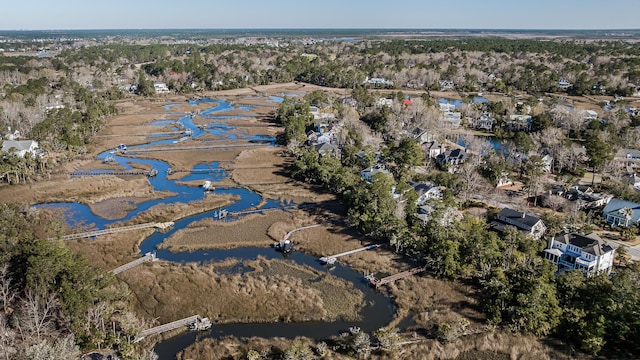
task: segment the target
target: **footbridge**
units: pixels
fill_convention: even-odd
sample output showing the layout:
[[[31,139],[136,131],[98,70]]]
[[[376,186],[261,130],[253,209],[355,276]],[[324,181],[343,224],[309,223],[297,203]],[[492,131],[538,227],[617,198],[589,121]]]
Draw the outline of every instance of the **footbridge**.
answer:
[[[140,334],[136,335],[133,341],[138,342],[148,336],[157,334],[188,326],[192,330],[205,330],[211,328],[211,321],[207,318],[203,318],[198,315],[194,315],[189,317],[158,326],[142,331]]]
[[[116,275],[146,262],[150,262],[155,260],[156,256],[155,252],[149,252],[144,255],[144,256],[140,258],[123,265],[111,271],[112,274]]]
[[[332,264],[334,264],[337,259],[338,258],[344,256],[350,255],[362,251],[374,249],[379,247],[383,245],[377,244],[373,244],[375,245],[371,245],[364,247],[352,250],[329,256],[319,258],[319,261],[323,263],[331,265]]]
[[[127,226],[117,227],[100,230],[97,230],[73,234],[66,235],[58,237],[51,237],[47,240],[71,240],[75,239],[95,237],[97,236],[128,231],[150,228],[155,228],[159,230],[165,230],[173,226],[175,224],[172,222],[168,222],[158,223],[155,222],[151,223],[146,223]]]
[[[423,267],[417,267],[406,271],[392,275],[379,279],[375,277],[375,274],[371,274],[364,277],[369,281],[371,285],[377,288],[381,286],[395,281],[404,278],[424,271],[426,269]]]
[[[311,225],[297,228],[290,231],[284,236],[283,240],[288,240],[291,235],[295,232],[307,229],[323,226],[320,224],[314,224],[316,225]]]

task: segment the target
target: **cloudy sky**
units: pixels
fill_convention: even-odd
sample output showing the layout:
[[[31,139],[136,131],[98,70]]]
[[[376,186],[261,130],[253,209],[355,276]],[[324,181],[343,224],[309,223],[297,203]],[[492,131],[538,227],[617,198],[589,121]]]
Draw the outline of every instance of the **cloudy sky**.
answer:
[[[240,0],[230,1],[208,0],[0,0],[0,30],[78,29],[142,29],[197,28],[227,29],[234,28],[385,28],[464,29],[640,29],[640,0],[459,0],[455,1],[409,0],[397,1],[385,0]]]

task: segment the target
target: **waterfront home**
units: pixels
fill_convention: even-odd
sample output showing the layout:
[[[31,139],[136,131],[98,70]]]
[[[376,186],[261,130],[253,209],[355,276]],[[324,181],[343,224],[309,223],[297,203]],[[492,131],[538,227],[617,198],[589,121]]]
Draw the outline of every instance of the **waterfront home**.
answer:
[[[466,160],[469,154],[463,149],[453,149],[455,150],[446,151],[440,154],[436,158],[436,162],[440,164],[448,164],[449,166],[453,166],[463,164]]]
[[[455,129],[460,127],[461,123],[461,113],[457,112],[445,112],[441,114],[441,119],[445,126]]]
[[[606,221],[613,226],[630,226],[640,224],[640,204],[620,199],[615,198],[610,200],[608,204],[604,208],[602,214]]]
[[[166,83],[160,82],[156,82],[152,85],[154,85],[154,89],[157,94],[169,93],[170,91]]]
[[[505,208],[501,210],[496,219],[489,224],[489,228],[502,234],[508,226],[512,226],[528,234],[537,239],[541,238],[546,230],[544,223],[539,217],[512,209],[508,208]]]
[[[512,131],[530,131],[532,117],[529,115],[514,114],[509,116],[509,118],[506,122],[507,127]]]
[[[452,81],[446,80],[440,80],[439,82],[439,86],[441,90],[451,90],[455,89],[456,84]]]
[[[435,141],[431,141],[426,143],[421,144],[421,147],[425,152],[426,157],[430,159],[435,159],[440,155],[446,152],[446,147],[442,144],[440,144]]]
[[[474,122],[474,126],[476,129],[491,132],[493,131],[493,127],[495,120],[492,116],[487,113],[483,113],[480,117],[475,119]]]
[[[573,85],[570,81],[564,78],[560,78],[557,83],[558,88],[563,89],[561,90],[566,90],[572,87]]]
[[[593,120],[597,120],[598,118],[598,114],[596,111],[592,110],[584,110],[581,114],[583,119],[587,121]]]
[[[37,141],[31,140],[2,140],[2,146],[1,151],[7,153],[12,153],[20,157],[24,158],[26,153],[30,153],[33,157],[38,155],[38,149],[39,145]]]
[[[590,276],[600,272],[610,273],[613,265],[615,249],[604,241],[594,233],[587,235],[575,233],[570,233],[555,237],[550,237],[547,247],[544,251],[544,257],[558,267],[558,273],[570,270],[580,270],[584,275]]]

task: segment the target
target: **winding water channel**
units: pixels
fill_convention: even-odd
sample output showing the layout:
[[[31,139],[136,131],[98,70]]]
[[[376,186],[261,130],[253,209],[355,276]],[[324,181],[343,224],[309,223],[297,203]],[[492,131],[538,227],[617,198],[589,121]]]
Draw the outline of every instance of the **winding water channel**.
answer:
[[[293,338],[299,336],[321,339],[336,335],[352,326],[358,326],[369,333],[389,323],[396,311],[391,299],[370,288],[361,274],[343,265],[337,264],[329,270],[318,262],[316,258],[300,252],[293,252],[285,260],[312,267],[321,272],[329,272],[351,283],[365,294],[365,305],[360,314],[363,320],[356,322],[337,321],[333,322],[324,322],[237,324],[214,325],[209,332],[186,332],[157,344],[155,350],[161,360],[174,359],[177,353],[200,339],[233,335],[239,337],[278,337]],[[170,165],[162,161],[136,157],[136,151],[153,146],[177,142],[175,138],[168,139],[163,136],[154,136],[150,142],[140,145],[130,146],[125,157],[108,150],[99,155],[100,160],[110,156],[120,165],[131,170],[131,164],[145,164],[158,170],[158,176],[148,179],[156,191],[169,191],[176,194],[167,198],[148,201],[139,204],[122,218],[115,221],[105,219],[93,214],[88,206],[80,203],[50,203],[42,206],[67,208],[67,221],[72,225],[81,223],[94,224],[97,229],[114,223],[128,220],[157,204],[187,203],[205,197],[202,189],[182,185],[165,177]],[[276,140],[268,136],[244,134],[223,121],[235,116],[224,114],[231,110],[252,110],[249,106],[236,107],[225,100],[204,99],[190,104],[194,106],[204,102],[210,102],[212,106],[199,114],[212,122],[205,127],[199,127],[194,124],[190,115],[172,113],[173,104],[164,105],[168,114],[177,116],[177,120],[159,120],[153,125],[162,126],[174,125],[174,131],[190,131],[194,140],[208,133],[230,140],[256,142],[274,145]],[[260,256],[270,259],[282,259],[282,255],[269,248],[242,248],[230,250],[211,250],[175,253],[165,250],[156,250],[157,246],[174,233],[195,221],[212,217],[212,211],[177,220],[170,231],[164,233],[156,232],[142,242],[140,252],[156,251],[158,259],[181,263],[218,261],[231,257],[244,260],[250,260]],[[224,208],[230,212],[237,212],[256,207],[263,200],[260,195],[246,188],[233,187],[214,190],[218,194],[233,194],[240,200]],[[212,173],[191,173],[180,181],[207,180],[219,180],[230,175],[221,169]],[[269,200],[260,208],[265,209],[282,207],[279,201]],[[218,169],[219,163],[199,164],[195,168]],[[186,147],[190,140],[185,140]]]

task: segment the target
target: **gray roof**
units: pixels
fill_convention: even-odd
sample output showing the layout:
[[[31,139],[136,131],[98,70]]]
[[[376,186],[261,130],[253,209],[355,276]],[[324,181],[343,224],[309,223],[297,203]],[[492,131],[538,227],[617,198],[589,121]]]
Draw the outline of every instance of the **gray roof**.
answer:
[[[587,235],[575,233],[561,235],[553,240],[561,243],[568,244],[581,248],[583,252],[585,252],[596,256],[600,256],[613,250],[613,248],[602,240],[597,234],[593,233]]]
[[[626,158],[626,156],[630,156],[632,158],[636,158],[636,159],[640,158],[640,150],[632,149],[623,149],[621,150]]]
[[[12,148],[14,148],[18,151],[22,151],[29,150],[31,146],[35,141],[33,140],[22,140],[18,141],[12,140],[4,140],[2,143],[2,151],[7,152]]]
[[[431,183],[421,182],[407,181],[407,184],[413,187],[417,195],[419,196],[427,192],[433,188],[437,186]]]
[[[640,220],[640,204],[620,199],[614,198],[607,204],[603,210],[603,214],[607,214],[616,212],[624,208],[631,208],[632,212],[631,218],[637,222]]]
[[[498,215],[498,219],[503,218],[508,219],[516,223],[525,225],[529,227],[532,227],[541,220],[539,217],[521,212],[508,208],[502,209]]]

